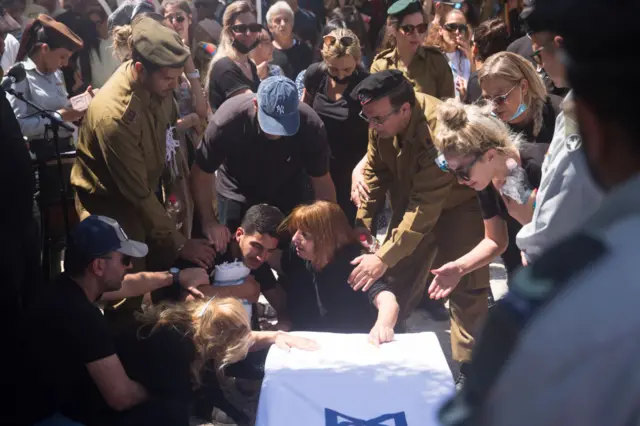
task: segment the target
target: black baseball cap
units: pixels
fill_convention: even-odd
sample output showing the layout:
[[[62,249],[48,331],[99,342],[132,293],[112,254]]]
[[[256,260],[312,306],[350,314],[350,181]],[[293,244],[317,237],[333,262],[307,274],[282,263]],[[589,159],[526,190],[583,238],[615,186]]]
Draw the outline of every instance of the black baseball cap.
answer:
[[[130,240],[122,229],[118,222],[111,218],[105,216],[91,215],[79,223],[71,234],[66,249],[86,259],[94,259],[114,251],[133,257],[140,258],[146,256],[148,252],[148,248],[146,244],[136,241]]]

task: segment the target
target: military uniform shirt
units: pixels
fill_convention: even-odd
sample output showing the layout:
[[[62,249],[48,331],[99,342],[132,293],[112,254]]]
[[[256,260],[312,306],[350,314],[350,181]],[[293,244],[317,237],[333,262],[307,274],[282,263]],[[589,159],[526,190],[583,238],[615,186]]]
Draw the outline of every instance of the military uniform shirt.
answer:
[[[12,89],[23,94],[25,98],[48,111],[56,111],[63,108],[71,107],[61,70],[51,73],[42,73],[36,69],[36,65],[29,57],[20,63],[24,66],[26,73],[26,78],[21,82],[12,85]],[[36,110],[14,96],[7,93],[7,97],[19,122],[22,132],[29,140],[38,139],[43,139],[45,135],[45,127],[50,121],[37,114]],[[60,128],[58,137],[63,138],[72,136],[66,129]]]
[[[419,46],[408,68],[401,66],[396,49],[389,49],[381,51],[374,59],[373,63],[370,70],[373,73],[390,69],[396,69],[402,71],[404,75],[412,84],[417,92],[423,93],[441,99],[451,98],[455,96],[453,75],[447,59],[442,53],[435,48],[431,47]]]

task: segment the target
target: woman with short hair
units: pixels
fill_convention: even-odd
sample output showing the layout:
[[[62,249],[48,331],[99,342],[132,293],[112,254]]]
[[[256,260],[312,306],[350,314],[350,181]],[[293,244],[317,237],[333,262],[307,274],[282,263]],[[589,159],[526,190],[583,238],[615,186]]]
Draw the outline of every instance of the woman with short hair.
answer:
[[[525,143],[523,137],[510,131],[503,121],[492,115],[491,106],[465,105],[454,99],[445,102],[438,107],[438,131],[433,143],[443,156],[438,159],[442,169],[455,175],[459,183],[466,185],[477,191],[485,228],[485,238],[467,254],[433,271],[435,277],[428,291],[432,299],[446,298],[456,286],[461,277],[488,264],[497,256],[504,253],[509,241],[507,220],[512,218],[521,223],[530,222],[537,189],[540,184],[542,163],[549,145]]]
[[[274,37],[273,44],[275,48],[272,63],[279,66],[287,77],[294,81],[299,73],[307,68],[311,64],[312,58],[312,50],[307,44],[295,38],[293,33],[294,19],[294,12],[287,2],[281,0],[273,4],[267,12],[266,16],[268,27]]]
[[[330,161],[330,173],[336,188],[337,202],[347,216],[349,223],[354,224],[357,210],[351,200],[351,181],[352,171],[366,153],[368,144],[368,124],[360,118],[361,105],[348,95],[354,87],[370,74],[361,65],[362,53],[358,37],[351,30],[339,28],[324,36],[321,54],[324,61],[310,65],[305,74],[303,100],[315,110],[323,121],[332,153]]]
[[[206,87],[210,107],[213,111],[217,110],[226,99],[249,92],[256,92],[260,83],[255,64],[249,58],[249,54],[258,44],[258,37],[263,28],[256,20],[255,11],[249,2],[243,0],[230,3],[223,14],[223,28],[220,43],[209,65]]]
[[[283,277],[283,285],[287,294],[288,310],[293,330],[347,333],[369,333],[369,341],[376,345],[393,340],[399,309],[398,303],[390,285],[383,278],[363,288],[351,288],[347,280],[355,267],[352,262],[362,253],[362,247],[356,233],[348,223],[344,213],[337,204],[326,201],[317,201],[312,204],[300,206],[293,211],[283,224],[283,228],[293,235],[291,248],[282,254],[279,267]]]

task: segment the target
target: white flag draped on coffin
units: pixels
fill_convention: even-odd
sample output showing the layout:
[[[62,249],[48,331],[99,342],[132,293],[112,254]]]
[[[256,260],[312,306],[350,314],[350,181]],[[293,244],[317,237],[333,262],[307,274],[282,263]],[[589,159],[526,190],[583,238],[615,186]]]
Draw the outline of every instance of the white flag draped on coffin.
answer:
[[[313,353],[297,350],[286,352],[274,346],[268,354],[259,405],[256,426],[424,426],[437,425],[436,413],[445,398],[454,392],[454,381],[435,333],[396,334],[396,340],[377,348],[367,342],[367,336],[362,334],[301,333],[294,334],[315,339],[322,349]]]

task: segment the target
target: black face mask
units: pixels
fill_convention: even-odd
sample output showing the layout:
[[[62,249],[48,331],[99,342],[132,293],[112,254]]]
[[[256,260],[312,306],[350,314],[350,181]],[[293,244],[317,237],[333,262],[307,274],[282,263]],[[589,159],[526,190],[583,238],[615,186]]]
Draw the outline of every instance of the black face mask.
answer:
[[[242,43],[236,39],[234,39],[232,43],[232,47],[237,51],[242,54],[247,54],[258,46],[259,42],[259,40],[255,40],[250,46],[247,46]]]
[[[357,75],[357,71],[355,71],[350,75],[346,77],[342,78],[337,78],[339,77],[334,76],[327,71],[326,74],[338,84],[343,85],[347,84]]]

